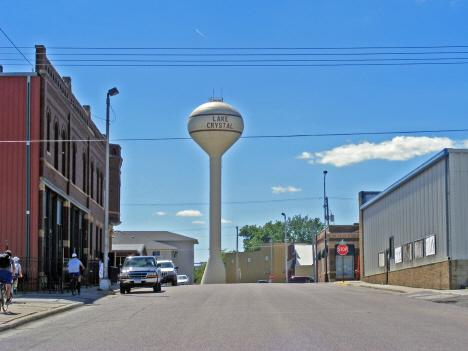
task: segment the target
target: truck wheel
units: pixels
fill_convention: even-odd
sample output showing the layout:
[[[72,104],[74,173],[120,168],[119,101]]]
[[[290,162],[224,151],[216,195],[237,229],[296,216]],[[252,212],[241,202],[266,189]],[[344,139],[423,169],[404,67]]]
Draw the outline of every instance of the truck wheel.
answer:
[[[172,282],[172,286],[177,286],[178,285],[177,280],[177,278],[175,278]]]
[[[125,294],[125,288],[121,286],[120,287],[120,294]]]
[[[158,284],[157,282],[157,286],[158,292],[161,292],[162,288],[161,290],[161,283],[159,282]]]
[[[126,293],[129,294],[131,292],[131,288],[126,288]]]

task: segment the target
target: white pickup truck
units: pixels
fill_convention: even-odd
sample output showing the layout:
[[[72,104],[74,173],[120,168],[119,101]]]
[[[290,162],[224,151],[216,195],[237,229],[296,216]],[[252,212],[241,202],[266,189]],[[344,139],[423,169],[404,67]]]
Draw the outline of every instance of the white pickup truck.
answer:
[[[161,291],[161,285],[162,273],[154,256],[130,256],[125,259],[120,275],[120,294],[130,293],[132,287],[153,287],[153,292],[157,292]]]

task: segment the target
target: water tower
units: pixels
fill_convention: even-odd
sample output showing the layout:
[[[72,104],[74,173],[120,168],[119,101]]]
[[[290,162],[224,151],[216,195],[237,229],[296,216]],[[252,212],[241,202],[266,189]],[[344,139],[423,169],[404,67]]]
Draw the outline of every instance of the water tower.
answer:
[[[221,255],[221,159],[223,154],[239,139],[242,134],[244,127],[242,116],[236,109],[221,100],[213,99],[214,100],[197,107],[190,115],[188,121],[188,130],[192,139],[210,156],[210,237],[209,256],[201,284],[225,284],[226,280],[226,273],[224,264]]]

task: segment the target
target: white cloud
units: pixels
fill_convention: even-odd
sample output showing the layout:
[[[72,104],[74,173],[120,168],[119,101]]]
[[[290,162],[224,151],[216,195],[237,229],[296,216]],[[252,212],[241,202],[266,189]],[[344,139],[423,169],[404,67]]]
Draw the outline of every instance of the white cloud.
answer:
[[[183,210],[185,211],[180,211],[175,215],[178,216],[182,216],[193,217],[202,216],[202,214],[197,210]]]
[[[153,215],[163,216],[167,214],[167,212],[154,212]]]
[[[223,219],[221,219],[221,223],[231,223],[231,221]]]
[[[196,224],[205,224],[205,222],[203,221],[194,221],[191,223]]]
[[[295,188],[291,186],[283,187],[279,186],[277,187],[273,187],[271,188],[273,193],[278,194],[278,193],[293,192],[298,192],[302,190],[302,189]]]
[[[358,144],[351,144],[340,146],[328,151],[314,153],[316,158],[315,163],[326,164],[330,164],[339,167],[345,166],[369,160],[378,159],[393,161],[404,161],[436,151],[440,151],[445,148],[460,147],[468,147],[468,140],[458,142],[454,141],[449,138],[433,137],[413,137],[399,136],[389,140],[378,144],[366,142]]]
[[[296,157],[298,159],[313,159],[314,157],[313,155],[307,152],[302,152],[302,154],[301,155]]]

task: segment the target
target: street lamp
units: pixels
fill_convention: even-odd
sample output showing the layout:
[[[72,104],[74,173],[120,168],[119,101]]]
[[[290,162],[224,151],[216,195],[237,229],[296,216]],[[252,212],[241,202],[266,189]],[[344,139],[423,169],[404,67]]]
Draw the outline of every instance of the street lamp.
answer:
[[[284,220],[285,240],[284,238],[285,244],[285,267],[286,283],[288,283],[288,268],[287,261],[288,263],[287,246],[287,235],[286,220],[286,216],[283,212],[282,215],[284,216]]]
[[[328,200],[326,196],[326,192],[325,183],[327,171],[324,171],[324,223],[324,245],[325,251],[324,249],[325,255],[325,282],[329,282],[328,271],[328,252],[327,241],[326,232],[328,225],[329,227],[328,205]]]
[[[100,282],[100,288],[105,291],[110,290],[111,285],[108,274],[108,267],[109,237],[109,155],[109,116],[110,100],[110,96],[114,96],[118,94],[118,90],[114,87],[108,91],[107,95],[106,104],[107,109],[106,110],[106,161],[105,165],[106,169],[105,186],[105,200],[104,207],[105,211],[104,226],[104,241],[103,264],[103,278]]]

